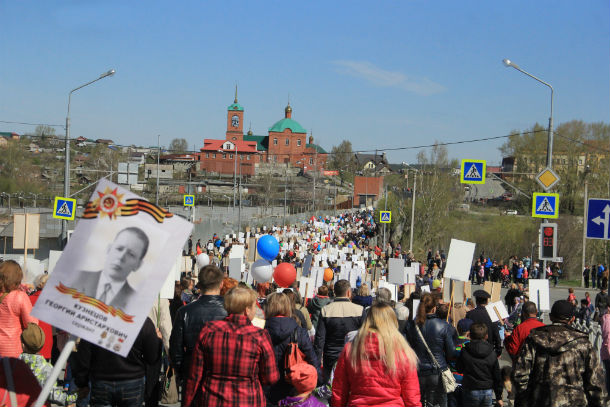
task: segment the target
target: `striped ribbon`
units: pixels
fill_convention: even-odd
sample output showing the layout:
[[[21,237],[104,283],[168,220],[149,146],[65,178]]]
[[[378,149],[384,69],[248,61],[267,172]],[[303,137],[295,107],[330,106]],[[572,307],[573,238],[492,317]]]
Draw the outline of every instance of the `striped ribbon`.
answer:
[[[117,216],[131,216],[136,215],[141,211],[150,215],[159,223],[163,223],[164,219],[173,217],[173,214],[168,211],[157,206],[145,200],[139,199],[128,199],[124,205],[117,209]],[[100,211],[99,205],[98,205],[90,201],[87,204],[82,218],[89,219],[97,218]]]
[[[106,304],[94,298],[87,296],[75,289],[65,286],[60,282],[58,286],[55,287],[60,293],[70,295],[75,299],[78,299],[80,302],[91,305],[95,307],[105,313],[113,316],[117,316],[127,323],[133,323],[134,316],[125,314],[122,310]]]

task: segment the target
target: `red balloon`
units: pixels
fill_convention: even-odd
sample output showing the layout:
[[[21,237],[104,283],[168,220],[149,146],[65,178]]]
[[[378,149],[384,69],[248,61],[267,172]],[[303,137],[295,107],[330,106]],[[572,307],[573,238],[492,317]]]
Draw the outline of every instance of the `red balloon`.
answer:
[[[280,287],[287,288],[296,280],[297,275],[296,270],[292,264],[288,263],[281,263],[276,266],[273,275],[275,281]]]

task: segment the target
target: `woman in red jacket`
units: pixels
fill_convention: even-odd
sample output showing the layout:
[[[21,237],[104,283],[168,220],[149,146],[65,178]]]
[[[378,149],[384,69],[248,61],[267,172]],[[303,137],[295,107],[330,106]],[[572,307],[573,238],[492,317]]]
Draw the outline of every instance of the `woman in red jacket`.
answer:
[[[398,323],[393,308],[386,304],[381,303],[371,306],[364,322],[353,342],[346,345],[337,362],[333,384],[331,405],[335,407],[350,406],[414,406],[421,407],[416,355],[398,330]]]

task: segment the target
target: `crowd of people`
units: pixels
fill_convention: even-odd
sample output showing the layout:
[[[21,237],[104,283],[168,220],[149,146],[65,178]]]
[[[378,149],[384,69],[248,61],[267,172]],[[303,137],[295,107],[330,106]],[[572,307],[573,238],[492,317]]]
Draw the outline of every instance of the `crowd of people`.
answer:
[[[607,406],[610,383],[610,302],[602,289],[593,303],[588,294],[579,304],[574,294],[552,305],[549,326],[543,323],[535,303],[528,300],[526,270],[536,265],[514,257],[506,266],[482,256],[473,266],[474,281],[500,281],[506,269],[512,284],[505,297],[509,318],[493,322],[486,308],[492,295],[481,288],[464,301],[443,301],[441,278],[447,258],[443,251],[429,251],[417,277],[414,291],[402,286],[393,291],[378,284],[378,278],[359,279],[328,278],[309,299],[298,280],[284,288],[271,281],[249,283],[228,277],[225,260],[234,245],[250,243],[238,236],[214,236],[205,243],[188,241],[186,253],[206,252],[212,263],[183,272],[172,299],[156,301],[127,358],[91,343],[80,340],[69,359],[66,374],[50,393],[47,404],[87,406],[149,406],[179,402],[183,406],[275,406],[290,407],[351,406],[485,406],[513,404],[517,406]],[[17,262],[3,261],[0,266],[0,405],[33,405],[68,335],[33,318],[29,313],[47,279],[41,277],[33,290],[22,284],[23,274]],[[417,261],[411,253],[390,245],[380,248],[375,242],[377,227],[371,211],[361,211],[334,217],[314,218],[302,225],[260,231],[276,235],[284,247],[276,260],[293,263],[299,270],[305,266],[303,253],[321,253],[321,249],[349,247],[351,253],[362,252],[367,273],[384,277],[388,257],[402,257],[407,265]],[[603,333],[601,355],[591,344],[587,335],[571,326],[575,319],[600,322]],[[326,258],[324,265],[339,275],[339,262]],[[501,355],[508,354],[511,361],[501,368]]]

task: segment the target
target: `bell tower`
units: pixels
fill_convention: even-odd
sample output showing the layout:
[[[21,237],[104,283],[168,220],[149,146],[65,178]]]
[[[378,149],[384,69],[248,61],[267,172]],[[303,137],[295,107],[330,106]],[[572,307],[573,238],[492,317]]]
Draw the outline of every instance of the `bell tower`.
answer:
[[[227,123],[226,140],[236,141],[239,140],[243,140],[243,122],[244,110],[242,106],[238,103],[237,90],[237,84],[235,90],[235,94],[234,103],[228,106],[227,113]]]

